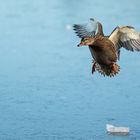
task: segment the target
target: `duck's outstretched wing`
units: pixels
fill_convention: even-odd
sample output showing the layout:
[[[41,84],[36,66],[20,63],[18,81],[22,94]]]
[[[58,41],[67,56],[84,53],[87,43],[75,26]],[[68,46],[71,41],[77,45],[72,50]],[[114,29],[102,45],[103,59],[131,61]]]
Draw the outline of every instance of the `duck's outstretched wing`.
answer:
[[[74,24],[73,26],[73,30],[74,28],[76,35],[77,33],[77,36],[81,37],[79,38],[91,37],[95,36],[97,28],[98,22],[92,18],[90,18],[90,22],[87,24]]]
[[[116,27],[111,34],[109,38],[114,44],[116,48],[117,51],[119,51],[121,47],[122,47],[128,50],[133,51],[140,51],[140,33],[135,30],[134,27],[128,26],[124,26],[122,27]]]

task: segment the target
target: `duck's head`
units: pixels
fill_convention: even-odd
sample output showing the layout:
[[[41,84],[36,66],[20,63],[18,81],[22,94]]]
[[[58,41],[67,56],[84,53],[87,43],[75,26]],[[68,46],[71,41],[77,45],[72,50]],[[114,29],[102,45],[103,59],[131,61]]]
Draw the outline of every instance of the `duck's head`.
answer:
[[[82,38],[80,43],[77,45],[78,47],[83,46],[88,46],[93,45],[93,44],[95,40],[93,37],[85,37],[87,38]]]

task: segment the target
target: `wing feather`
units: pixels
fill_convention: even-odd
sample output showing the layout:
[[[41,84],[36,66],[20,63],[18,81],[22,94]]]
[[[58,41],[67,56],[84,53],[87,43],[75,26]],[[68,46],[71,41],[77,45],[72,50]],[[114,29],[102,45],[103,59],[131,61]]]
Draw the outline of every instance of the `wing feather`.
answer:
[[[97,28],[98,22],[95,20],[91,18],[89,23],[87,24],[74,24],[73,26],[73,30],[74,28],[76,35],[77,33],[77,36],[81,37],[79,38],[90,37],[95,36]]]
[[[122,26],[124,27],[120,27],[116,28],[114,32],[110,35],[109,39],[113,42],[116,47],[116,50],[118,50],[122,47],[128,50],[133,51],[140,51],[140,33],[135,30],[134,27],[128,26]]]

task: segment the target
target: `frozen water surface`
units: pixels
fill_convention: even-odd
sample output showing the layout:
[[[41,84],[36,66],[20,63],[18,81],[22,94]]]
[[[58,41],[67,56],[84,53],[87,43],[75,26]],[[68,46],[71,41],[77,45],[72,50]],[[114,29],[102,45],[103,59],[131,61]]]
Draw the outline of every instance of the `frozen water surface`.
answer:
[[[92,60],[88,48],[77,48],[76,46],[79,42],[79,38],[75,36],[71,28],[72,23],[82,23],[87,21],[90,17],[94,17],[102,22],[104,26],[104,30],[105,34],[109,34],[117,25],[132,25],[140,32],[140,0],[129,1],[125,0],[110,0],[106,1],[92,0],[82,0],[78,1],[72,0],[3,0],[0,5],[0,92],[0,139],[3,140],[77,140],[140,140],[140,53],[132,53],[122,49],[120,61],[121,71],[119,75],[113,78],[105,78],[97,73],[93,77],[91,74],[91,64]],[[130,134],[127,136],[120,136],[108,135],[106,132],[106,123],[122,126],[128,126],[130,129]]]

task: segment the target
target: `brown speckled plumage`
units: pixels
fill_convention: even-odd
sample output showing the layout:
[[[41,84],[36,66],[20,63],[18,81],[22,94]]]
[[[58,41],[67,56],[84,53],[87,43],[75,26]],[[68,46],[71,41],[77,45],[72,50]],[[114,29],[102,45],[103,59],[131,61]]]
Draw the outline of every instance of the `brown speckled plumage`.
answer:
[[[96,26],[96,23],[97,23],[98,29],[98,31],[95,35],[95,28],[89,32],[86,30],[89,28],[89,24],[86,26],[79,25],[74,25],[74,29],[78,35],[78,36],[82,37],[80,44],[77,46],[82,46],[84,45],[89,46],[90,51],[93,58],[92,74],[93,72],[97,70],[97,71],[105,76],[109,76],[111,77],[115,75],[120,71],[120,67],[116,64],[117,60],[119,60],[120,54],[120,50],[122,47],[128,50],[133,51],[140,51],[140,33],[136,32],[134,28],[130,26],[128,26],[116,27],[109,36],[104,36],[102,25],[100,22],[94,22],[93,23],[94,20],[92,18],[92,26]],[[77,26],[78,26],[78,30],[77,27]]]
[[[95,40],[93,44],[88,46],[90,47],[89,48],[91,52],[94,57],[94,61],[96,62],[95,66],[95,70],[96,70],[102,74],[105,75],[109,76],[113,76],[118,73],[120,69],[118,65],[116,63],[117,59],[117,55],[114,44],[106,37],[102,36],[103,35],[99,35],[95,37]]]

